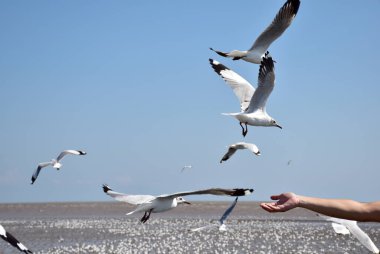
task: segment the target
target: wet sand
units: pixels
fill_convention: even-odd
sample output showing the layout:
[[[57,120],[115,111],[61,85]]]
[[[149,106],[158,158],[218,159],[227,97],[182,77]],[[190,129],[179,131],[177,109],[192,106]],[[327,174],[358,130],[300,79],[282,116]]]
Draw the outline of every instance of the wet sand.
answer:
[[[0,204],[0,223],[30,249],[36,253],[193,253],[370,253],[353,237],[336,235],[332,229],[331,224],[319,218],[313,213],[303,209],[295,209],[287,213],[275,214],[269,214],[261,209],[258,202],[239,202],[227,221],[227,232],[219,232],[217,228],[213,228],[198,232],[191,232],[189,229],[212,224],[211,220],[217,220],[228,206],[230,202],[195,202],[191,205],[184,205],[164,213],[153,214],[146,224],[141,224],[139,220],[143,214],[128,216],[124,215],[134,207],[118,202],[95,202],[93,203],[60,203],[26,204]],[[376,245],[380,247],[380,223],[359,223],[360,227],[370,236]],[[0,254],[20,253],[4,241],[0,241]]]

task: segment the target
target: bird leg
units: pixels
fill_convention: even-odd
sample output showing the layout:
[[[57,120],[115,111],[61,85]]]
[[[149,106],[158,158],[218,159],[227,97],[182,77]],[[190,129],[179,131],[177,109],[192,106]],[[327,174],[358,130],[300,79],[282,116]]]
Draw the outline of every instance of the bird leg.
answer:
[[[140,221],[143,223],[145,223],[150,217],[151,213],[153,209],[149,209],[151,210],[145,212],[143,217],[142,217]]]
[[[247,123],[243,123],[245,124],[245,129],[243,126],[241,121],[240,124],[240,125],[242,129],[242,135],[245,137],[248,131]]]

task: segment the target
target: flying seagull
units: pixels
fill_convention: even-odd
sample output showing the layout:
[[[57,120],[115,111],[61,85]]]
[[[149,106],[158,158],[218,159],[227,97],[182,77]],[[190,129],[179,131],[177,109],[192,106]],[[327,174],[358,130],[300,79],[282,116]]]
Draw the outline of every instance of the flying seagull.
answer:
[[[219,224],[214,224],[201,227],[193,229],[191,229],[191,231],[196,232],[196,231],[200,231],[208,228],[215,227],[219,226],[219,231],[227,231],[226,226],[224,223],[224,222],[233,210],[237,204],[238,198],[237,196],[234,201],[232,203],[224,213],[220,219],[218,220],[219,222]]]
[[[0,225],[0,237],[2,238],[10,244],[22,252],[27,253],[31,253],[33,252],[29,250],[12,235],[10,233],[6,232],[2,225]]]
[[[255,144],[242,142],[240,142],[230,145],[227,152],[220,161],[220,163],[227,160],[239,149],[247,149],[249,150],[256,155],[260,156],[260,152],[258,148]]]
[[[49,162],[45,162],[38,164],[38,166],[36,170],[35,170],[31,179],[31,184],[33,184],[37,178],[42,168],[49,166],[53,166],[52,167],[57,169],[58,171],[62,166],[62,164],[60,162],[62,158],[66,155],[70,154],[75,155],[86,155],[86,152],[78,150],[64,150],[64,151],[60,153],[58,157],[55,159],[53,159]]]
[[[296,15],[298,11],[300,4],[300,0],[288,0],[281,8],[270,25],[266,28],[256,40],[250,49],[245,51],[234,50],[230,52],[224,52],[216,50],[209,48],[218,54],[224,57],[228,57],[234,59],[232,60],[237,60],[241,59],[253,63],[260,64],[262,58],[273,41],[280,37],[285,30],[289,27]]]
[[[369,250],[373,253],[380,253],[379,249],[378,249],[368,235],[357,225],[357,221],[343,219],[327,216],[320,214],[317,215],[324,219],[333,223],[332,225],[335,232],[337,233],[344,234],[348,231],[356,238],[361,243]],[[342,231],[342,228],[346,228],[347,229]],[[337,224],[341,226],[342,227],[340,227],[336,225],[333,224]]]
[[[186,165],[182,167],[181,172],[181,174],[184,170],[188,169],[191,169],[192,167],[192,165]]]
[[[183,192],[176,193],[170,194],[166,194],[157,196],[147,195],[130,195],[116,192],[111,189],[108,185],[104,184],[103,187],[103,191],[108,195],[112,197],[116,200],[128,203],[137,206],[136,209],[126,214],[126,215],[130,215],[139,212],[144,212],[144,216],[140,220],[143,224],[148,220],[152,212],[155,213],[163,212],[175,208],[179,204],[183,203],[190,204],[181,196],[206,194],[215,195],[242,196],[248,195],[252,193],[254,189],[230,189],[214,188],[202,190]]]
[[[209,59],[211,65],[215,72],[220,75],[231,88],[240,101],[241,112],[237,113],[224,113],[224,115],[229,115],[235,117],[239,122],[242,129],[242,135],[245,137],[248,131],[247,125],[256,126],[264,126],[266,127],[273,126],[283,129],[272,117],[267,114],[266,109],[266,102],[274,87],[275,76],[273,58],[268,54],[266,54],[261,63],[259,71],[257,89],[255,90],[251,84],[239,75],[222,64],[212,59]],[[245,129],[243,126],[244,123]]]

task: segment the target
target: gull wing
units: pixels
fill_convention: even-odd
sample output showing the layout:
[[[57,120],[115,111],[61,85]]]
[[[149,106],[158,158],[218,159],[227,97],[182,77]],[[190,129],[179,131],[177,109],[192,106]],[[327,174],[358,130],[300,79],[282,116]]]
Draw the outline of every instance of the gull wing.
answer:
[[[289,27],[296,15],[298,11],[300,4],[300,0],[288,0],[280,9],[272,22],[260,35],[249,50],[251,51],[255,50],[256,51],[261,52],[261,55],[265,53],[269,47],[271,43],[281,36],[284,31]]]
[[[150,201],[154,199],[155,199],[155,197],[151,195],[130,195],[116,192],[109,188],[109,186],[104,184],[103,187],[103,191],[108,195],[115,199],[115,200],[125,202],[134,205],[139,205]]]
[[[238,74],[228,68],[219,62],[212,59],[209,59],[211,65],[215,72],[222,77],[225,82],[229,85],[239,100],[241,107],[241,111],[245,111],[247,109],[253,94],[254,94],[255,90],[255,88],[246,80]]]
[[[345,235],[350,234],[350,232],[347,227],[346,227],[343,225],[333,222],[331,224],[334,230],[337,234],[340,234]]]
[[[237,145],[241,145],[242,146],[246,149],[250,150],[253,153],[257,155],[260,155],[260,152],[258,148],[255,144],[251,143],[239,142],[241,143],[237,143]]]
[[[194,195],[201,195],[205,194],[216,195],[239,196],[243,196],[251,194],[254,190],[252,189],[237,188],[233,189],[215,188],[209,188],[211,189],[199,190],[195,191],[181,192],[170,194],[168,194],[157,196],[157,199],[161,199],[174,198],[181,196]]]
[[[1,224],[0,226],[0,237],[2,238],[10,244],[22,252],[27,253],[31,253],[33,252],[29,250],[11,234],[5,231]]]
[[[64,150],[64,151],[60,153],[56,160],[57,160],[58,163],[64,156],[69,154],[76,155],[86,155],[86,152],[78,150]]]
[[[228,149],[227,153],[224,155],[220,161],[221,164],[224,161],[228,160],[237,150],[234,146],[230,146]]]
[[[346,227],[347,227],[354,237],[358,239],[360,243],[361,243],[369,250],[374,253],[379,253],[379,250],[367,234],[358,226],[356,221],[349,221],[347,222],[343,222]]]
[[[32,176],[31,181],[32,181],[31,184],[33,184],[37,178],[42,168],[46,167],[50,165],[54,165],[53,164],[52,162],[44,162],[39,164],[38,165],[38,166],[36,170],[34,172]]]
[[[369,250],[374,253],[379,253],[379,250],[367,234],[357,225],[357,221],[342,219],[328,216],[322,215],[319,214],[319,216],[329,221],[340,224],[346,227],[354,237],[358,239],[360,243],[361,243]]]
[[[223,224],[224,224],[224,222],[233,210],[235,207],[237,203],[238,199],[238,197],[235,198],[235,199],[228,209],[227,209],[219,220],[220,223]]]
[[[274,65],[272,57],[267,53],[261,62],[259,71],[258,80],[258,86],[256,90],[253,95],[246,113],[251,113],[257,110],[261,110],[265,112],[265,107],[267,100],[271,93],[274,87],[275,76],[274,69]]]

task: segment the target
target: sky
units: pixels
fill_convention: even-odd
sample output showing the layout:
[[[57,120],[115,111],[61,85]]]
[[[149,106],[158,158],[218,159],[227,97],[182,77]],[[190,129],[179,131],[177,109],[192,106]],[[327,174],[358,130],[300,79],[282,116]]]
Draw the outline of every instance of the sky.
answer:
[[[270,46],[269,50],[275,61],[276,84],[267,104],[267,111],[284,129],[249,126],[248,135],[243,139],[239,123],[233,118],[220,113],[240,111],[238,101],[232,91],[209,65],[209,58],[218,60],[257,86],[259,65],[224,58],[210,51],[209,47],[225,51],[235,49],[246,50],[273,19],[285,0],[225,1],[89,1],[10,1],[0,0],[0,156],[0,203],[87,201],[110,201],[100,187],[105,183],[116,191],[132,194],[160,194],[214,187],[233,188],[252,188],[256,191],[244,201],[268,200],[270,195],[290,191],[298,194],[331,198],[347,198],[362,201],[379,200],[380,158],[378,154],[380,100],[379,76],[380,40],[379,25],[380,1],[326,0],[317,1],[303,0],[296,18],[283,35]],[[33,186],[29,181],[38,164],[56,157],[64,149],[86,150],[87,156],[66,156],[60,171],[50,168],[44,168]],[[241,150],[223,164],[218,163],[229,145],[241,141],[253,143],[259,147],[262,156],[257,156]],[[205,196],[191,196],[189,200],[230,200],[225,197]],[[183,165],[193,166],[181,173]]]

